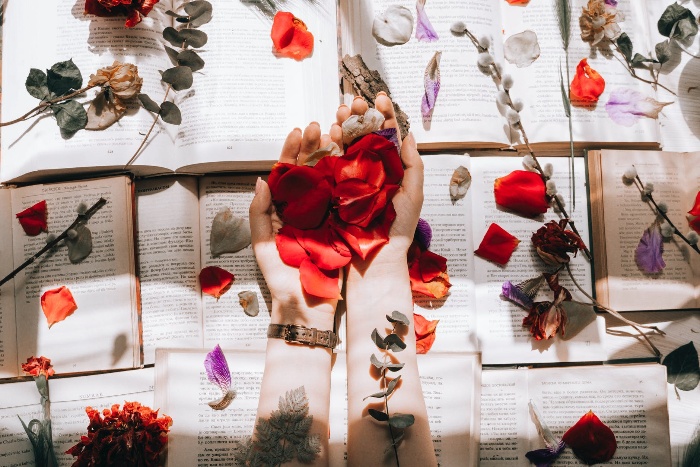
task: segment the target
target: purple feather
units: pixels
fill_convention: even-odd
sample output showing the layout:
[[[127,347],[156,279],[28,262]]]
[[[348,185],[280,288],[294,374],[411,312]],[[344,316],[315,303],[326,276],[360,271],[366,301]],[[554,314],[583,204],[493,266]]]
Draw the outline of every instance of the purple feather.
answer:
[[[415,233],[414,234],[414,240],[418,242],[422,249],[427,250],[429,249],[432,237],[432,230],[429,224],[425,219],[419,218]]]
[[[663,238],[660,229],[657,225],[653,225],[645,230],[635,251],[635,260],[640,269],[647,274],[656,274],[661,272],[666,266],[662,256],[663,252]]]
[[[219,386],[225,395],[231,389],[231,374],[225,357],[218,343],[213,350],[207,354],[204,363],[209,381]]]
[[[425,70],[424,79],[424,87],[425,91],[421,103],[421,111],[423,118],[428,118],[435,105],[440,88],[440,79],[439,60],[441,56],[441,52],[436,52],[431,59]]]
[[[379,130],[375,131],[374,133],[385,138],[393,143],[396,147],[398,152],[400,152],[398,137],[398,133],[396,128],[386,128]]]
[[[505,281],[502,285],[502,296],[511,301],[519,305],[525,309],[530,310],[534,304],[532,299],[521,289],[510,281]]]
[[[420,41],[432,42],[438,40],[438,36],[426,14],[424,9],[426,0],[417,0],[416,5],[417,15],[416,34],[416,38]]]

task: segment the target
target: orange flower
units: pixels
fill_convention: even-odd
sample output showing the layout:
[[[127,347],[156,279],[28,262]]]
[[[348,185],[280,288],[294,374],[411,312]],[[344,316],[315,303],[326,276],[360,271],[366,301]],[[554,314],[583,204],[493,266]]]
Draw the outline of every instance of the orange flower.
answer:
[[[602,94],[605,88],[605,81],[602,76],[588,65],[586,58],[583,58],[576,67],[576,74],[571,83],[570,89],[572,100],[576,100],[583,103],[594,103],[598,101],[598,97]]]
[[[30,376],[37,377],[43,374],[47,379],[55,374],[54,370],[49,359],[43,356],[37,358],[33,356],[28,358],[26,363],[22,363],[22,370]]]
[[[62,285],[61,287],[44,292],[41,298],[41,306],[47,320],[49,328],[56,323],[62,321],[72,314],[77,309],[77,305],[69,289]]]
[[[274,49],[277,54],[284,57],[292,58],[299,61],[309,56],[313,51],[314,36],[309,32],[304,22],[289,12],[278,11],[275,15],[273,22],[271,33],[271,37]]]
[[[413,313],[414,321],[414,325],[416,340],[416,354],[425,354],[430,350],[435,340],[436,334],[436,327],[440,320],[428,320],[419,314]]]
[[[199,277],[201,289],[203,293],[213,296],[218,299],[229,289],[235,279],[234,275],[227,271],[216,266],[210,266],[203,268],[200,272]]]

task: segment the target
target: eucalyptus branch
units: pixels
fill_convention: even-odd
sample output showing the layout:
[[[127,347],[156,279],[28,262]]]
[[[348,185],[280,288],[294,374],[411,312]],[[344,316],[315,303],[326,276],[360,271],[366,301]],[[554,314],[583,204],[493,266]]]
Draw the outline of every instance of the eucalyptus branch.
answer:
[[[389,414],[388,399],[388,394],[385,393],[388,389],[388,382],[386,376],[387,371],[386,366],[382,371],[382,385],[385,392],[384,399],[384,404],[386,413]],[[400,465],[399,462],[396,439],[391,424],[388,424],[390,436],[391,436],[393,450],[397,466],[398,467]],[[384,357],[383,362],[385,365],[390,362],[388,354],[385,354]],[[396,323],[394,323],[392,329],[392,334],[395,334],[396,327]]]
[[[8,126],[23,121],[25,121],[39,114],[54,104],[56,104],[67,100],[84,93],[89,90],[97,86],[98,85],[89,85],[65,95],[47,101],[43,101],[38,105],[20,117],[10,121],[0,123],[0,127]]]
[[[147,141],[160,117],[157,113],[148,131],[145,135],[139,146],[132,157],[130,159],[125,165],[124,168],[126,168],[132,164],[140,154]],[[171,85],[168,85],[163,100],[161,104],[167,101],[168,94],[172,87]]]
[[[59,235],[51,241],[46,244],[43,248],[29,258],[0,281],[0,286],[15,277],[20,272],[49,250],[53,248],[67,237],[68,237],[68,232],[76,228],[79,224],[84,224],[100,209],[107,203],[107,199],[101,198],[83,214],[79,214],[72,224]]]
[[[636,79],[642,82],[649,84],[653,86],[658,86],[664,89],[675,96],[677,96],[676,92],[673,91],[659,82],[657,78],[653,81],[643,78],[637,74],[635,69],[629,61],[618,45],[615,41],[609,41],[614,47],[617,52],[622,56],[624,60],[620,60],[625,66],[630,75]],[[653,77],[653,70],[652,75]]]

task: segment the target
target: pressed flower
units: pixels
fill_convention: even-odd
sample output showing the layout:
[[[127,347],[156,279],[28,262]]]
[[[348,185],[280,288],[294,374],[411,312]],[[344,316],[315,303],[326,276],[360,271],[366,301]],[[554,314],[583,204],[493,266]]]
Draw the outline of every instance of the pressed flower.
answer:
[[[495,200],[498,205],[511,210],[515,212],[529,217],[533,217],[547,212],[549,205],[546,195],[544,182],[539,174],[532,172],[520,170],[516,170],[505,176],[495,180],[494,185],[494,190]]]
[[[663,240],[660,228],[655,224],[645,230],[635,251],[635,260],[639,268],[646,274],[656,274],[661,272],[666,266],[662,256],[663,252]]]
[[[431,23],[425,11],[425,6],[426,0],[417,0],[416,3],[417,16],[416,33],[415,32],[416,37],[419,41],[432,42],[438,40],[438,35]]]
[[[598,97],[602,94],[605,88],[605,81],[599,73],[588,65],[586,58],[583,58],[577,66],[575,75],[570,86],[570,90],[573,101],[578,101],[581,103],[594,103],[598,101]]]
[[[537,36],[535,32],[530,30],[526,30],[511,36],[504,42],[504,56],[507,61],[517,66],[518,68],[527,67],[533,63],[540,55],[540,49]],[[512,87],[512,85],[505,89]]]
[[[531,400],[528,405],[530,410],[531,417],[539,433],[545,442],[546,448],[530,451],[526,453],[526,458],[538,467],[550,467],[559,456],[566,446],[564,442],[555,437],[546,423],[539,413],[535,404]]]
[[[548,265],[557,266],[568,263],[570,260],[569,253],[577,254],[578,250],[585,248],[584,244],[580,237],[572,231],[565,229],[569,219],[562,219],[558,221],[551,221],[547,223],[533,234],[532,241],[540,258]]]
[[[28,358],[26,363],[22,363],[22,370],[30,376],[37,377],[43,374],[47,379],[55,374],[55,372],[53,368],[49,359],[43,356],[37,357],[31,356],[33,357]]]
[[[485,259],[492,261],[501,265],[505,265],[509,260],[514,250],[521,241],[506,231],[496,223],[492,223],[488,229],[475,253]]]
[[[323,172],[315,167],[301,166],[285,163],[276,163],[273,167],[269,177],[268,182],[277,214],[284,223],[302,229],[312,229],[318,227],[327,216],[331,199],[331,187]]]
[[[306,24],[300,19],[296,17],[290,12],[278,11],[274,16],[271,34],[274,49],[277,54],[284,57],[292,58],[299,61],[309,56],[313,52],[314,40],[313,34],[308,30]]]
[[[41,306],[48,323],[49,328],[56,323],[62,321],[72,314],[77,309],[77,305],[69,289],[65,285],[58,288],[48,290],[41,295]]]
[[[447,272],[447,260],[442,256],[421,247],[415,239],[409,249],[407,258],[412,292],[419,293],[430,297],[439,298],[446,296],[451,286]]]
[[[450,180],[449,187],[450,195],[453,201],[464,198],[470,186],[472,179],[471,175],[468,169],[463,166],[459,166],[454,171]]]
[[[140,23],[143,17],[147,16],[158,2],[158,0],[86,0],[84,10],[85,14],[92,14],[102,17],[125,16],[127,17],[125,25],[128,29]]]
[[[203,293],[213,296],[218,299],[228,290],[234,281],[235,278],[233,274],[217,266],[207,266],[200,271],[199,278],[201,289]]]
[[[426,68],[424,75],[424,93],[421,102],[421,112],[424,119],[428,119],[435,105],[440,88],[440,76],[439,61],[442,53],[438,51],[433,55]]]
[[[16,216],[25,233],[30,236],[35,236],[44,231],[48,231],[47,222],[47,205],[45,200],[43,200],[16,214]]]
[[[428,320],[421,315],[415,313],[413,314],[414,320],[414,325],[416,340],[416,354],[426,354],[431,348],[435,340],[436,334],[436,327],[440,320]]]
[[[562,439],[573,451],[575,455],[588,464],[600,463],[605,462],[611,459],[615,453],[617,446],[615,435],[610,428],[606,425],[590,410],[573,426],[563,435]]]
[[[579,19],[582,41],[595,45],[605,39],[613,41],[619,37],[622,33],[621,29],[617,23],[624,20],[623,14],[615,9],[616,1],[614,5],[607,0],[589,0],[587,6],[582,8],[582,13]]]
[[[660,102],[650,97],[646,97],[642,94],[632,89],[626,88],[620,88],[611,92],[605,107],[609,117],[618,124],[625,126],[632,126],[639,118],[646,117],[656,119],[661,110],[673,102]]]
[[[561,336],[565,335],[565,328],[567,321],[567,316],[562,304],[565,301],[570,301],[572,297],[569,291],[558,283],[558,274],[544,274],[544,276],[550,288],[554,293],[554,301],[535,302],[530,310],[528,315],[523,319],[523,326],[529,327],[531,335],[537,340],[549,339],[555,336],[558,331],[561,331]]]
[[[223,396],[218,400],[207,403],[216,410],[221,410],[227,407],[233,399],[236,393],[231,390],[231,373],[225,356],[218,343],[213,350],[207,353],[205,358],[204,365],[209,381],[218,386]]]

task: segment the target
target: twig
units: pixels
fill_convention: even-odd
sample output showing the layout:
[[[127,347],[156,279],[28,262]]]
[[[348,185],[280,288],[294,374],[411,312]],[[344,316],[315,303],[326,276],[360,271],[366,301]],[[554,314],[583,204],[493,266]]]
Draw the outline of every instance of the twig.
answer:
[[[97,86],[98,85],[90,85],[66,95],[47,101],[43,101],[37,106],[20,117],[10,121],[0,123],[0,127],[8,126],[28,119],[40,113],[52,105],[64,101],[81,94]]]
[[[619,47],[614,41],[609,41],[615,47],[616,51],[622,55],[625,59],[624,63],[628,72],[629,72],[631,76],[641,81],[654,86],[659,86],[675,96],[677,96],[677,94],[669,88],[658,82],[658,80],[652,81],[645,79],[637,75],[635,70],[628,61],[626,57]],[[653,77],[653,71],[652,74]]]
[[[125,169],[133,163],[140,154],[141,151],[145,145],[156,124],[160,118],[160,114],[155,114],[155,118],[153,122],[138,148],[137,149],[134,154],[130,159],[124,166]],[[165,102],[172,87],[171,85],[168,85],[163,100],[161,104]]]

